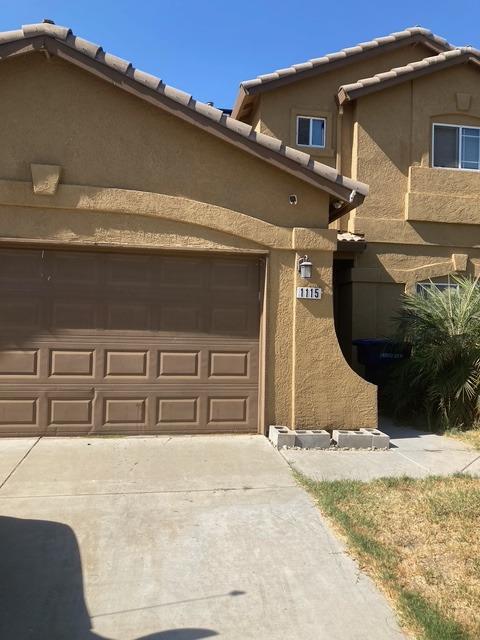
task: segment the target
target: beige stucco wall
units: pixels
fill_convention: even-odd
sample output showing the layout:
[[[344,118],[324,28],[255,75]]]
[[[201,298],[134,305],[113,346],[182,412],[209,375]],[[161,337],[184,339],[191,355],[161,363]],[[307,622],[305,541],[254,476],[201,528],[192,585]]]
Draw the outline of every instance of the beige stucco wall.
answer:
[[[264,427],[272,423],[294,426],[355,427],[376,425],[376,388],[364,382],[350,369],[340,353],[333,325],[331,278],[332,259],[336,244],[335,232],[327,229],[329,195],[202,131],[139,100],[66,63],[37,54],[0,64],[4,99],[0,103],[0,120],[6,125],[0,156],[0,242],[70,246],[103,246],[143,250],[257,252],[266,258],[267,272],[264,335]],[[309,252],[316,267],[314,282],[325,290],[321,301],[306,303],[295,299],[297,256]],[[30,167],[31,163],[60,166],[60,183],[54,195],[34,194]],[[298,205],[290,206],[287,196],[297,193]]]
[[[370,59],[328,72],[306,80],[300,80],[276,89],[259,94],[257,107],[247,120],[257,125],[262,132],[281,139],[291,146],[296,146],[294,116],[298,114],[327,117],[327,149],[323,150],[311,148],[307,151],[317,159],[331,166],[335,165],[337,122],[337,110],[336,95],[339,86],[399,66],[432,54],[431,50],[420,44],[414,47],[410,45]],[[304,150],[306,147],[297,147]]]
[[[394,327],[392,319],[399,308],[402,294],[408,291],[414,291],[416,283],[430,279],[446,282],[449,275],[457,274],[475,277],[480,276],[480,232],[471,237],[471,246],[456,246],[451,243],[447,246],[431,244],[418,244],[370,243],[363,254],[358,257],[348,279],[351,284],[353,313],[351,334],[353,338],[386,337],[391,335]]]
[[[295,145],[295,114],[323,116],[327,118],[327,149],[322,151],[309,150],[321,161],[337,167],[345,174],[369,184],[369,195],[362,206],[331,226],[366,235],[367,247],[363,253],[355,254],[353,269],[342,273],[342,280],[337,288],[339,317],[337,323],[344,353],[355,363],[355,348],[352,355],[351,339],[389,336],[393,328],[392,317],[400,306],[402,293],[414,289],[416,282],[431,278],[444,279],[453,272],[480,275],[480,172],[431,168],[431,130],[434,122],[480,126],[480,88],[478,68],[471,65],[454,66],[357,99],[344,105],[341,129],[341,147],[337,147],[338,108],[335,97],[340,86],[433,54],[423,46],[407,46],[386,54],[382,53],[362,62],[353,62],[346,67],[260,93],[251,119],[262,132],[282,138],[291,145]],[[470,98],[468,108],[457,99],[457,94],[467,94]]]
[[[365,234],[368,244],[366,251],[358,257],[352,273],[353,319],[352,334],[354,338],[388,335],[392,329],[391,316],[399,307],[401,293],[414,288],[416,282],[433,278],[445,279],[452,273],[480,275],[480,211],[478,202],[480,190],[480,171],[435,169],[431,165],[432,123],[436,122],[480,126],[480,89],[478,70],[471,65],[461,65],[437,72],[358,99],[354,108],[354,134],[358,142],[351,169],[358,179],[368,181],[370,186],[369,198],[364,207],[351,214],[348,227],[352,231]],[[460,110],[456,93],[470,94],[469,110]],[[363,314],[356,310],[368,299],[373,313]],[[451,256],[464,256],[459,261]]]
[[[432,278],[444,279],[453,272],[480,275],[480,172],[437,169],[431,167],[431,130],[434,122],[480,126],[480,87],[478,70],[472,65],[462,65],[429,74],[385,90],[376,92],[345,104],[342,118],[341,153],[337,156],[337,110],[335,96],[339,86],[432,54],[423,47],[405,47],[388,54],[382,54],[362,63],[353,63],[342,69],[260,94],[254,116],[261,130],[294,144],[294,117],[299,112],[327,117],[327,150],[318,153],[318,159],[332,165],[340,159],[342,172],[370,185],[369,195],[362,207],[338,221],[336,227],[364,234],[368,245],[365,252],[356,255],[354,267],[337,289],[341,319],[338,324],[346,357],[352,354],[351,339],[389,336],[393,328],[392,318],[400,306],[402,293],[413,289],[416,282]],[[458,101],[457,94],[470,95],[468,109]],[[351,327],[345,318],[345,314],[351,315]]]
[[[370,189],[368,201],[362,209],[350,216],[350,229],[362,233],[364,218],[377,220],[377,234],[382,226],[384,240],[391,239],[385,219],[436,222],[446,222],[452,224],[480,224],[480,219],[475,194],[480,193],[480,172],[431,168],[432,126],[434,122],[480,126],[480,90],[478,70],[472,65],[461,65],[427,75],[391,88],[362,97],[356,101],[354,126],[357,139],[357,152],[352,161],[352,171],[358,179],[369,182]],[[472,97],[468,111],[458,109],[457,93],[466,93]]]
[[[292,227],[296,225],[324,226],[327,219],[327,195],[312,187],[250,155],[179,119],[164,112],[57,58],[47,59],[38,53],[2,62],[2,99],[0,103],[0,121],[9,125],[2,128],[2,148],[10,151],[0,155],[0,175],[2,179],[30,180],[30,162],[62,165],[62,183],[108,187],[121,186],[126,189],[166,193],[240,211],[273,223]],[[299,191],[297,206],[289,205],[288,195]],[[248,181],[249,189],[242,188],[243,181]],[[24,155],[28,140],[28,160]]]

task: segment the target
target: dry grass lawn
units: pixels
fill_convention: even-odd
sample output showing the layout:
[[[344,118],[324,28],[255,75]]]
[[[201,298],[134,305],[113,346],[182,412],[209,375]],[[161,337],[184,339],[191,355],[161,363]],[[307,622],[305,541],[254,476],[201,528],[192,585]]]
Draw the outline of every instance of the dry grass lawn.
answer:
[[[417,480],[407,478],[378,480],[368,483],[351,481],[315,482],[299,477],[300,482],[315,496],[322,510],[345,537],[350,548],[362,567],[378,581],[396,605],[403,623],[420,640],[478,640],[480,636],[480,480],[463,476]]]
[[[458,431],[446,434],[457,439],[461,440],[466,443],[480,450],[480,428],[478,428],[465,431]]]

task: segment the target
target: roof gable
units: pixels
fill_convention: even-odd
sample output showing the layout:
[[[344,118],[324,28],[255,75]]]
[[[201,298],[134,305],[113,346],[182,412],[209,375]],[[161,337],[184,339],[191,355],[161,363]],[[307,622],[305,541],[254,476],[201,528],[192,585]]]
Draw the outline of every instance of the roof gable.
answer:
[[[480,69],[480,52],[470,46],[449,51],[411,63],[402,67],[398,67],[371,77],[362,79],[354,83],[347,84],[340,87],[337,95],[339,104],[354,100],[359,97],[393,86],[412,79],[461,64],[472,63]]]
[[[259,76],[257,78],[241,82],[240,89],[232,114],[235,117],[241,117],[243,111],[256,95],[276,88],[348,65],[370,57],[376,56],[393,49],[420,43],[429,48],[432,52],[437,53],[456,48],[443,38],[422,27],[412,27],[399,32],[393,33],[387,36],[381,37],[332,53]]]
[[[314,160],[307,154],[284,145],[280,140],[254,131],[250,126],[224,114],[221,110],[193,99],[191,95],[163,83],[159,78],[134,68],[130,62],[104,51],[101,46],[74,35],[69,28],[47,23],[26,25],[18,30],[0,33],[0,59],[6,59],[34,51],[42,51],[49,55],[58,56],[134,95],[180,118],[294,176],[330,194],[336,202],[341,201],[343,205],[338,209],[331,207],[332,218],[343,214],[352,208],[361,204],[368,191],[367,185],[342,176],[334,169]]]

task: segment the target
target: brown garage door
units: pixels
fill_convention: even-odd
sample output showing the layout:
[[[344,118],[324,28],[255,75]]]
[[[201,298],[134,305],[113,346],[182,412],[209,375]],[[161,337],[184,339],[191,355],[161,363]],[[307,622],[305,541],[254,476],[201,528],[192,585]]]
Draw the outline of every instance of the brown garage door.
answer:
[[[0,434],[119,434],[257,431],[258,422],[259,261],[248,258],[134,254],[5,248],[0,250]]]

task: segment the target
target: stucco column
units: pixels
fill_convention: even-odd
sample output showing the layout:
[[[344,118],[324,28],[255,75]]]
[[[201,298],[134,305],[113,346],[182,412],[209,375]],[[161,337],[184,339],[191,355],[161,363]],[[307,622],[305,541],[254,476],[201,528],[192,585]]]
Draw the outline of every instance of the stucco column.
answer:
[[[295,267],[291,293],[292,315],[292,344],[291,425],[295,427],[315,426],[324,428],[341,427],[349,428],[377,426],[377,389],[354,372],[343,358],[334,328],[332,275],[333,253],[336,246],[336,230],[317,230],[295,229],[293,236],[296,263],[301,256],[307,254],[313,264],[311,280],[303,280]],[[296,299],[296,286],[319,286],[322,290],[321,300]]]

